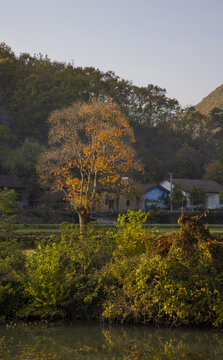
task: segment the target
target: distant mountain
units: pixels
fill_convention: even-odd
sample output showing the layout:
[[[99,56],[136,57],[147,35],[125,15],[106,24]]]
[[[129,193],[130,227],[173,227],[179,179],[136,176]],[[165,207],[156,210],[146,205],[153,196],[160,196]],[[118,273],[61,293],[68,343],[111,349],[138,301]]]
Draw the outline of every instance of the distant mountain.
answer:
[[[212,92],[207,96],[202,99],[202,101],[195,106],[198,111],[202,113],[207,115],[214,107],[217,107],[223,110],[223,83],[222,85],[218,87]]]

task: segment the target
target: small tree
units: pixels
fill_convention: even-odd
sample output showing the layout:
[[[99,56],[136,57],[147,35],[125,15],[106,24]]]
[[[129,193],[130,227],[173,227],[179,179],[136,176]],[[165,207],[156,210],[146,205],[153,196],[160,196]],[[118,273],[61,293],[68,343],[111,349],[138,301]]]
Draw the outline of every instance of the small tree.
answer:
[[[181,186],[178,182],[177,184],[174,185],[172,190],[170,194],[170,200],[172,204],[174,209],[177,209],[181,207],[186,205],[186,199],[184,195],[183,194]]]
[[[45,149],[45,147],[39,144],[36,140],[26,139],[23,144],[19,147],[13,150],[9,151],[4,161],[4,166],[10,175],[17,177],[21,182],[25,184],[27,194],[32,190],[38,187],[38,177],[36,171],[36,165],[40,155]]]
[[[51,190],[60,190],[64,192],[66,199],[77,212],[79,216],[79,221],[81,226],[85,224],[88,216],[100,199],[102,192],[107,190],[117,192],[129,191],[131,182],[122,178],[127,175],[129,170],[140,169],[140,165],[136,160],[136,155],[131,145],[135,141],[133,131],[127,121],[113,103],[109,102],[105,104],[97,101],[92,101],[88,103],[75,103],[71,106],[54,112],[49,117],[50,128],[49,135],[49,150],[41,155],[37,168],[40,177],[43,184],[50,185]]]
[[[192,186],[189,192],[189,198],[192,205],[197,206],[195,207],[202,206],[203,208],[205,201],[206,197],[206,193],[204,189],[200,186]]]

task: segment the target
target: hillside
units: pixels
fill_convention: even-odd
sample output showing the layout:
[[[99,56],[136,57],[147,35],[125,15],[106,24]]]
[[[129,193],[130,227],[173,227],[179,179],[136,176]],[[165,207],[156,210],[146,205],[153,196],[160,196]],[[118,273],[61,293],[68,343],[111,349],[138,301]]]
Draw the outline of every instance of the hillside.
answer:
[[[201,102],[196,105],[196,109],[203,114],[207,115],[214,107],[217,107],[223,110],[223,84],[222,84],[207,96],[203,98]]]
[[[138,157],[144,165],[145,173],[143,177],[135,174],[129,174],[133,176],[139,176],[139,180],[147,183],[160,181],[172,172],[176,178],[197,179],[203,178],[217,181],[223,184],[223,110],[215,112],[207,118],[193,107],[183,110],[176,99],[168,98],[165,90],[156,85],[150,84],[144,87],[139,87],[127,80],[121,78],[112,71],[104,72],[93,67],[84,68],[49,60],[48,56],[36,55],[32,56],[27,53],[16,56],[11,48],[4,43],[0,43],[0,174],[15,176],[29,188],[38,188],[38,179],[34,170],[40,154],[47,145],[47,136],[49,128],[48,117],[52,111],[69,106],[74,102],[87,102],[93,98],[106,103],[109,97],[130,123],[134,131],[136,140],[134,147]],[[223,84],[200,103],[197,108],[204,107],[202,112],[207,112],[217,105],[223,109]]]

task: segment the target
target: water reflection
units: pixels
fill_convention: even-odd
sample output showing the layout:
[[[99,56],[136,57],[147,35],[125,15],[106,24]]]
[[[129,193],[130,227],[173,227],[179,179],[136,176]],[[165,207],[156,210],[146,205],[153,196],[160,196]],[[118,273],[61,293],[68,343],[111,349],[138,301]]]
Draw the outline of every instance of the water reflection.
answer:
[[[37,359],[41,360],[55,359],[60,360],[83,359],[98,360],[103,359],[142,360],[146,359],[157,360],[223,360],[223,333],[214,330],[194,329],[159,329],[152,327],[128,326],[101,326],[90,324],[75,324],[77,325],[57,326],[53,326],[47,327],[43,325],[33,326],[19,326],[12,328],[0,327],[0,346],[0,359]]]

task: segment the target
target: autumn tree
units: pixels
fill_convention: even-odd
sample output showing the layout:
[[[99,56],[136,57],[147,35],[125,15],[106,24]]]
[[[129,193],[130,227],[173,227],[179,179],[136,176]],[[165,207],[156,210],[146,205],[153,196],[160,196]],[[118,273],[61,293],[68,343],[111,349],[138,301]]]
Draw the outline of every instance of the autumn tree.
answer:
[[[100,200],[101,194],[104,190],[116,191],[120,192],[129,191],[131,182],[124,179],[130,169],[140,170],[140,165],[136,160],[135,152],[130,144],[134,142],[134,136],[133,131],[127,121],[114,104],[110,102],[104,103],[95,100],[87,103],[83,103],[77,102],[70,106],[61,110],[52,112],[48,120],[50,125],[49,136],[49,149],[41,155],[37,168],[40,177],[43,184],[50,184],[51,190],[60,190],[64,192],[66,198],[79,215],[79,221],[81,226],[85,224],[88,216]]]

